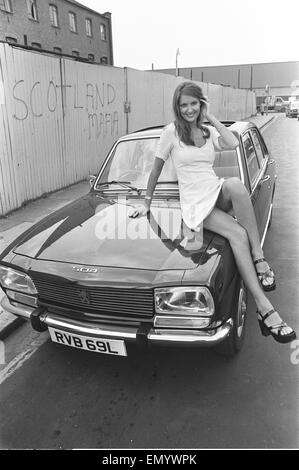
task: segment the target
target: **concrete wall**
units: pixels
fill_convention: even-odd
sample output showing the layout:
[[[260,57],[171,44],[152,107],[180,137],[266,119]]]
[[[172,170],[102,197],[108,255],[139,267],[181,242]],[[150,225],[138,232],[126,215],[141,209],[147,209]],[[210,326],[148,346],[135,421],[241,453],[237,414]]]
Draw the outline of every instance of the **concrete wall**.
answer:
[[[229,65],[221,66],[195,67],[189,68],[179,68],[179,75],[187,79],[191,79],[197,81],[201,81],[244,89],[242,88],[256,90],[257,95],[263,94],[267,83],[270,88],[270,94],[275,95],[278,90],[278,96],[287,95],[291,95],[294,88],[297,88],[297,95],[299,92],[299,61],[291,61],[289,62],[250,64]],[[159,69],[157,72],[175,75],[175,69]]]
[[[127,68],[128,88],[128,95],[131,108],[131,112],[129,116],[129,123],[128,130],[129,132],[150,126],[163,125],[173,119],[172,110],[172,95],[179,81],[183,80],[157,73],[154,74]]]
[[[291,97],[295,97],[299,100],[299,81],[298,79],[298,84],[297,86],[289,87],[274,87],[270,89],[269,97],[270,96],[278,96],[283,98],[284,100],[288,101]],[[263,100],[267,96],[265,92],[265,89],[261,88],[260,89],[256,89],[255,92],[259,102]]]
[[[131,103],[131,113],[129,119],[129,131],[133,131],[139,128],[167,123],[173,119],[172,106],[172,98],[174,90],[179,82],[184,81],[183,77],[176,77],[159,73],[145,72],[128,69],[128,91]],[[230,88],[212,84],[197,81],[196,83],[203,89],[204,94],[208,97],[212,112],[220,119],[236,120],[248,117],[256,113],[256,103],[255,94],[246,90],[237,90]]]
[[[148,126],[165,124],[172,120],[172,95],[175,88],[182,79],[163,74],[111,67],[78,62],[73,60],[20,49],[7,44],[0,44],[0,216],[21,206],[24,202],[84,179],[88,174],[97,173],[108,151],[115,140],[125,133]],[[199,83],[210,100],[212,111],[221,119],[241,119],[255,114],[256,106],[254,93],[244,90],[238,90],[205,83]],[[126,112],[124,104],[130,107],[130,112]]]

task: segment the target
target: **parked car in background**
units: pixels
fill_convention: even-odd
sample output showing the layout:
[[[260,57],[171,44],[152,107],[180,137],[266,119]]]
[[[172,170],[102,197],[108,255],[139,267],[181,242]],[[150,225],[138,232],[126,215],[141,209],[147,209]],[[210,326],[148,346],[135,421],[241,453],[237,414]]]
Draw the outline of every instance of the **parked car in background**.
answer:
[[[289,102],[284,100],[282,97],[278,96],[277,96],[275,97],[274,98],[274,111],[279,112],[286,112],[287,109],[289,105]]]
[[[282,97],[273,95],[271,96],[267,96],[264,100],[265,107],[266,107],[268,111],[281,112],[286,112],[288,107],[289,107],[289,102],[284,100]]]
[[[295,100],[290,102],[289,107],[286,112],[286,116],[289,117],[298,117],[299,113],[299,100]]]
[[[170,159],[165,163],[153,196],[151,211],[148,216],[135,219],[128,217],[129,209],[143,200],[149,175],[155,155],[155,151],[162,127],[136,131],[118,139],[105,160],[97,176],[94,176],[90,192],[40,221],[16,239],[0,256],[0,284],[5,293],[1,306],[10,313],[28,319],[35,331],[49,330],[51,341],[71,347],[118,356],[127,356],[130,341],[144,346],[161,345],[208,346],[223,354],[234,355],[241,349],[245,336],[247,308],[247,291],[239,275],[229,243],[226,239],[208,230],[203,231],[202,238],[184,247],[180,244],[184,236],[176,174]],[[223,178],[239,177],[250,192],[263,244],[272,214],[272,205],[275,188],[275,164],[257,127],[252,122],[224,122],[239,139],[239,147],[233,150],[217,152],[214,167],[217,174]]]

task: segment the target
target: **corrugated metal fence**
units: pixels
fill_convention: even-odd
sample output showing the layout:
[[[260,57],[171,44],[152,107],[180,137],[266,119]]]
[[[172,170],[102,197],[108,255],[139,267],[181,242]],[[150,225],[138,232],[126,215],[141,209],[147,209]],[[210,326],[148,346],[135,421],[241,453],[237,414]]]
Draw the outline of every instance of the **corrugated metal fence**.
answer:
[[[178,82],[184,80],[170,75],[84,63],[21,49],[2,43],[0,47],[0,217],[19,207],[25,202],[84,179],[88,174],[97,172],[112,143],[120,136],[128,132],[147,126],[165,124],[172,120],[171,102],[173,92]],[[255,96],[252,92],[198,82],[209,97],[212,110],[220,119],[242,119],[255,113]]]

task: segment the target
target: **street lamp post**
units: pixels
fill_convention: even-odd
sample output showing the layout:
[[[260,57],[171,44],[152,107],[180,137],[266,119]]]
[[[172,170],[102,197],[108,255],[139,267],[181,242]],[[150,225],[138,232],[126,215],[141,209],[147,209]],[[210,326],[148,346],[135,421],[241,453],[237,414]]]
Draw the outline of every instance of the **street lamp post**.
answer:
[[[178,55],[180,54],[179,47],[176,52],[176,77],[178,77]]]
[[[269,98],[269,86],[270,85],[266,84],[265,89],[266,97],[265,102],[266,100],[266,105],[265,109],[266,111],[266,115],[268,115]]]

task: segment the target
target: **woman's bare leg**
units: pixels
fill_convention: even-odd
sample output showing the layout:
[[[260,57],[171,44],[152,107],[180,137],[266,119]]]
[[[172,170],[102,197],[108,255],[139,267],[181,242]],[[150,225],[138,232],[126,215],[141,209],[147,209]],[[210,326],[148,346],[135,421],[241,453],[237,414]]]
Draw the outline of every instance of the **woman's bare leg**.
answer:
[[[250,197],[246,188],[239,178],[232,177],[227,179],[223,184],[220,199],[220,209],[222,203],[224,210],[231,206],[239,224],[246,229],[250,244],[253,261],[264,257],[263,250],[261,246],[260,238],[255,215]],[[267,262],[257,264],[257,268],[258,272],[264,272],[268,270],[269,266]]]
[[[253,296],[259,311],[263,315],[271,309],[274,308],[266,296],[259,283],[253,263],[250,248],[247,232],[236,220],[226,213],[215,207],[208,217],[204,221],[204,228],[205,228],[221,235],[228,239],[231,247],[241,276],[245,284]],[[266,319],[265,323],[269,326],[278,325],[281,321],[281,319],[277,312]],[[282,328],[281,334],[288,334],[293,330],[289,327]]]

